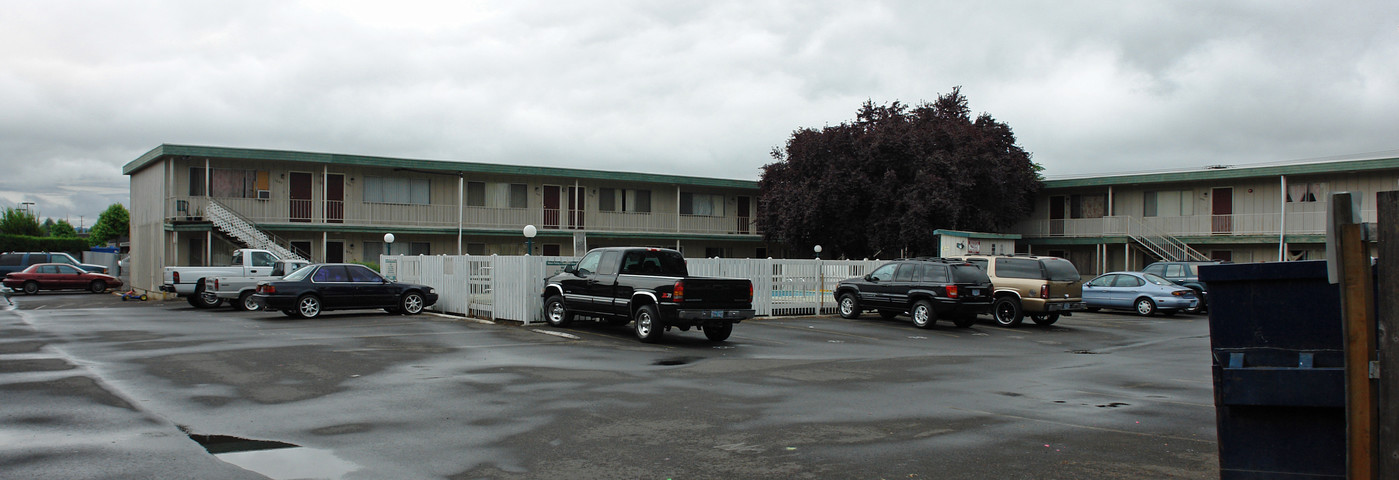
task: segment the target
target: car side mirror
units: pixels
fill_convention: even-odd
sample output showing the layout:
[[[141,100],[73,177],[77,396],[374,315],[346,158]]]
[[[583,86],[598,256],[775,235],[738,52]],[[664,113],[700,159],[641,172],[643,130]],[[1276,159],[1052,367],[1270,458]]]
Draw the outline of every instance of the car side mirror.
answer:
[[[575,274],[577,273],[577,263],[571,263],[564,267],[563,271],[564,273]]]
[[[876,282],[878,281],[878,280],[870,274],[868,274],[863,277],[865,281]]]

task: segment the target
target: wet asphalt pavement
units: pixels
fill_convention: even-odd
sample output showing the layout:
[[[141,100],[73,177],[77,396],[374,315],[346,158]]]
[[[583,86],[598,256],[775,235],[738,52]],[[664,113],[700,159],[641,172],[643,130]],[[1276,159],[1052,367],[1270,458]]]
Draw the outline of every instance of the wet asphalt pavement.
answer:
[[[427,314],[410,317],[371,312],[331,312],[314,320],[294,320],[277,313],[194,309],[182,301],[123,302],[114,295],[65,293],[15,297],[18,308],[0,307],[0,475],[13,478],[544,478],[556,479],[915,478],[1078,479],[1219,478],[1206,317],[1142,317],[1116,313],[1077,314],[1049,327],[998,328],[986,318],[969,330],[941,322],[928,331],[869,313],[857,321],[832,316],[764,318],[739,324],[728,342],[712,344],[699,332],[670,331],[660,345],[638,344],[628,329],[581,322],[568,329],[487,323]]]

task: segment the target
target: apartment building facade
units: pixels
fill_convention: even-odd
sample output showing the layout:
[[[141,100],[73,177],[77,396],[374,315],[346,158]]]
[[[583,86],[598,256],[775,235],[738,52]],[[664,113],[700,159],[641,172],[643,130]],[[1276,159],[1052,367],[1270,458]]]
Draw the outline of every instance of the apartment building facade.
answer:
[[[1226,260],[1236,262],[1284,261],[1325,258],[1325,236],[1330,193],[1349,192],[1360,199],[1362,219],[1374,223],[1376,194],[1381,191],[1399,190],[1399,157],[1382,155],[1255,166],[1227,166],[1144,174],[1086,176],[1046,180],[1033,214],[1013,227],[1012,232],[1021,236],[1018,251],[1067,257],[1085,274],[1119,270],[1136,270],[1165,257]]]
[[[253,236],[314,262],[376,262],[381,253],[420,254],[521,255],[575,255],[589,248],[619,245],[644,245],[681,249],[688,257],[772,257],[754,221],[758,187],[755,181],[625,172],[378,157],[308,152],[164,144],[126,164],[122,172],[131,178],[132,283],[136,288],[153,289],[160,284],[163,265],[215,265],[228,262],[232,250],[251,244]],[[523,232],[526,225],[535,226],[536,237],[526,238]],[[393,234],[393,243],[386,243],[385,234]]]

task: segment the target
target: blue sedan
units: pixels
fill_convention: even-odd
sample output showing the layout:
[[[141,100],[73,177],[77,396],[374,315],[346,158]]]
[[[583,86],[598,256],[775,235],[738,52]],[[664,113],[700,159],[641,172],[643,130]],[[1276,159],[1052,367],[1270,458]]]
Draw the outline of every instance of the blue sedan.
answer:
[[[1103,308],[1135,311],[1138,315],[1149,316],[1159,311],[1165,315],[1172,315],[1181,310],[1189,310],[1194,308],[1200,300],[1192,289],[1180,286],[1162,277],[1148,273],[1123,271],[1103,274],[1084,284],[1082,297],[1090,312]]]

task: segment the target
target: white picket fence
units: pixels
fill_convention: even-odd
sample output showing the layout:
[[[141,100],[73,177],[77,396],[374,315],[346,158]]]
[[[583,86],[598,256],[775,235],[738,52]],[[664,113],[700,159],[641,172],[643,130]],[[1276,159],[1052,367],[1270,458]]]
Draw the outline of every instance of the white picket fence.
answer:
[[[416,256],[395,255],[380,257],[381,273],[393,280],[432,286],[441,297],[430,310],[479,318],[519,321],[528,324],[542,321],[542,292],[545,280],[579,258],[574,257],[508,256]],[[750,279],[754,284],[754,307],[758,316],[805,315],[836,312],[836,305],[831,293],[840,280],[864,275],[885,262],[877,260],[842,261],[838,260],[738,259],[697,258],[686,260],[690,275]]]

